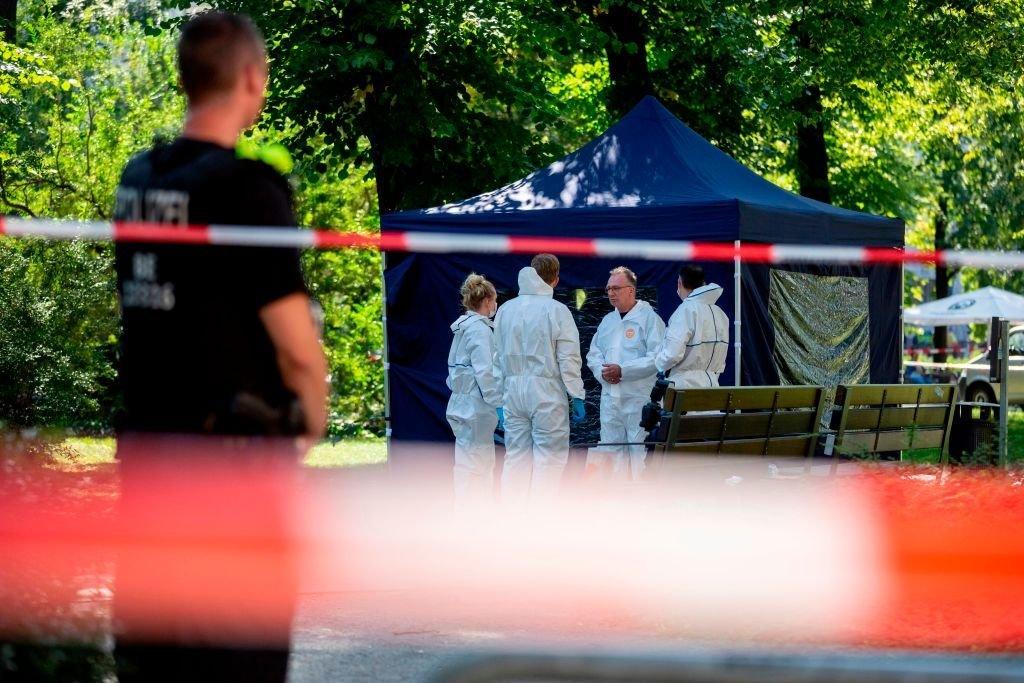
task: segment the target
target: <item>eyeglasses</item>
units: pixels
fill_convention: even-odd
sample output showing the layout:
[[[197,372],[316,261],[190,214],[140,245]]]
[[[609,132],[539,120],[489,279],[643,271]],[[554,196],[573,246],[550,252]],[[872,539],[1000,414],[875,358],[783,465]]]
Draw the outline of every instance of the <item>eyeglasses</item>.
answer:
[[[609,286],[605,288],[606,294],[611,294],[620,290],[629,288],[633,288],[633,286]]]

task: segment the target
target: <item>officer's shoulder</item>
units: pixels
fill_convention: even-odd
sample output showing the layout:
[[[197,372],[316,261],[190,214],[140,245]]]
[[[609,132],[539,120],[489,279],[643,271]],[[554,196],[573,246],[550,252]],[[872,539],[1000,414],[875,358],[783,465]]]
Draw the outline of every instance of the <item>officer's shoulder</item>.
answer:
[[[643,314],[649,318],[655,318],[662,319],[660,314],[653,304],[649,304]]]
[[[273,187],[288,195],[292,193],[287,179],[273,167],[261,160],[235,157],[234,162],[235,173],[244,178],[254,187]]]
[[[129,184],[134,177],[141,174],[148,174],[148,171],[152,164],[153,148],[136,153],[130,158],[123,168],[121,176],[122,183],[128,182]]]
[[[126,165],[126,168],[131,168],[138,165],[151,163],[151,158],[156,148],[150,148],[136,153],[130,157]]]
[[[571,313],[567,305],[557,300],[552,298],[550,307],[554,310],[561,312],[563,310],[571,315]]]

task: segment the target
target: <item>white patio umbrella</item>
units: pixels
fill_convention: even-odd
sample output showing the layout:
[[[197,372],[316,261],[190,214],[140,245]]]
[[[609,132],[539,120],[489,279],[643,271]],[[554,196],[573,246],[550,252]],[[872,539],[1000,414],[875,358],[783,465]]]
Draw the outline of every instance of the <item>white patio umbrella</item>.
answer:
[[[927,326],[957,325],[971,323],[989,323],[993,317],[1004,318],[1012,322],[1024,321],[1024,297],[1001,289],[989,286],[978,290],[955,295],[907,308],[904,312],[904,323]]]

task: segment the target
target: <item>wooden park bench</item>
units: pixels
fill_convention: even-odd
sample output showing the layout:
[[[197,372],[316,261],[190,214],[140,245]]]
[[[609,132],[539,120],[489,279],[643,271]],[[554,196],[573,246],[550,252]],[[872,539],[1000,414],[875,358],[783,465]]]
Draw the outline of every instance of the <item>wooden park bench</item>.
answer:
[[[940,449],[942,466],[948,462],[950,428],[953,420],[957,391],[956,384],[889,385],[868,384],[864,385],[840,385],[837,390],[831,425],[834,436],[834,445],[826,448],[826,455],[860,457],[883,452],[936,448]]]
[[[655,447],[655,453],[672,454],[814,456],[821,430],[820,425],[825,404],[825,390],[819,386],[766,386],[768,387],[667,388],[663,408],[671,415],[664,443]]]

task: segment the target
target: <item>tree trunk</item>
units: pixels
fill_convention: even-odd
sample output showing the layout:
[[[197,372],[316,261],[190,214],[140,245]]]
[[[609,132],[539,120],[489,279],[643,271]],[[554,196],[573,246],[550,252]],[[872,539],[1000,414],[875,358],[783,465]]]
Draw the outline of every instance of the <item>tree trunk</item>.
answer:
[[[653,93],[652,81],[647,61],[645,21],[641,13],[628,4],[616,2],[606,9],[595,3],[590,6],[589,13],[591,20],[608,38],[605,48],[609,71],[610,87],[607,100],[608,111],[615,118],[621,118],[645,96]]]
[[[825,136],[825,124],[822,117],[823,109],[820,89],[816,84],[806,88],[794,105],[800,117],[797,127],[797,177],[800,195],[831,204],[828,153]]]
[[[17,0],[0,0],[0,33],[5,41],[12,44],[16,42],[16,28]]]
[[[947,245],[947,211],[948,207],[946,198],[942,197],[939,201],[939,211],[935,218],[934,225],[934,249],[939,250],[945,249]],[[935,298],[940,299],[949,296],[951,274],[949,268],[945,265],[940,263],[935,265]],[[933,344],[936,349],[944,349],[948,347],[948,328],[944,326],[935,326],[933,337]],[[947,361],[947,353],[943,351],[936,351],[933,356],[934,362],[943,363]]]
[[[805,86],[792,105],[798,115],[797,128],[796,168],[799,191],[801,195],[827,203],[831,203],[831,192],[829,180],[829,167],[828,152],[826,143],[821,90],[817,84],[813,83]],[[818,47],[803,26],[803,15],[790,28],[795,37],[800,52],[812,58],[818,53]],[[806,5],[802,11],[808,11]]]
[[[407,205],[409,199],[416,203],[415,191],[424,180],[432,178],[433,158],[433,142],[430,132],[422,128],[420,132],[407,129],[401,124],[409,118],[392,116],[392,112],[402,108],[407,111],[421,108],[428,98],[413,56],[411,31],[401,27],[380,29],[377,35],[378,45],[395,65],[389,70],[377,70],[371,78],[371,90],[366,94],[364,126],[369,142],[377,189],[379,208],[381,214],[414,207]]]

